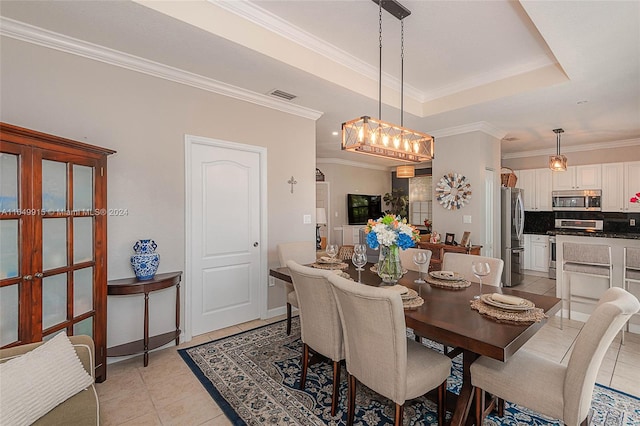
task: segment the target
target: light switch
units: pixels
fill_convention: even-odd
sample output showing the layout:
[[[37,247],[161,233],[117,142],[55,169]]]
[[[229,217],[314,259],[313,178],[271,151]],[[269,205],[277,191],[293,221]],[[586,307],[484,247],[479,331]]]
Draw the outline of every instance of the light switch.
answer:
[[[471,224],[472,222],[472,216],[470,215],[463,215],[463,223],[467,224]]]
[[[311,215],[303,215],[303,224],[311,224]]]

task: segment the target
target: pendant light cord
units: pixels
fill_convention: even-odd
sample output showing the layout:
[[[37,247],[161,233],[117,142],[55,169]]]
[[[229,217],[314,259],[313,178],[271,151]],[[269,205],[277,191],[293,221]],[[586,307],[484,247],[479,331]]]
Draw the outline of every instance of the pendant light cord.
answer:
[[[403,112],[404,87],[403,79],[404,71],[404,21],[402,18],[401,23],[401,127],[404,127],[403,118],[404,113]]]
[[[379,102],[378,115],[378,119],[381,120],[381,108],[382,102],[381,98],[382,94],[382,0],[380,0],[379,3]]]

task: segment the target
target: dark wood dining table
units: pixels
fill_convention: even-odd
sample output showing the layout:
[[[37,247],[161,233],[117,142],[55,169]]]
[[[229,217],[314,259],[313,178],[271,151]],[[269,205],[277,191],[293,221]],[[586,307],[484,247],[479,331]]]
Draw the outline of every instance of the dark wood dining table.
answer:
[[[479,284],[472,282],[468,288],[454,290],[413,282],[419,277],[416,271],[408,271],[397,283],[413,289],[424,299],[424,304],[416,309],[405,311],[405,319],[407,327],[413,329],[416,335],[430,339],[456,349],[463,356],[462,387],[457,399],[450,425],[465,425],[469,419],[468,415],[473,401],[473,391],[470,374],[470,366],[480,356],[486,356],[502,361],[506,361],[535,334],[542,328],[546,321],[518,324],[501,323],[480,314],[470,307],[470,302],[480,291]],[[511,288],[497,287],[484,285],[482,289],[483,293],[501,293],[525,298],[531,301],[549,317],[555,315],[562,305],[559,298],[526,292]],[[378,275],[370,270],[371,264],[367,264],[361,274],[361,283],[368,285],[381,286],[381,280]],[[270,270],[270,276],[292,283],[288,268],[275,268]],[[358,274],[354,266],[349,263],[349,268],[344,271],[357,281]]]

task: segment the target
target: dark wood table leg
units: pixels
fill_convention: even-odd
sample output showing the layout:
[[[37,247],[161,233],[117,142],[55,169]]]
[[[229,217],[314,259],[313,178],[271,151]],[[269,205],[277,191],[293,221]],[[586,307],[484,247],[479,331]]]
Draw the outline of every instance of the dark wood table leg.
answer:
[[[178,346],[180,342],[180,285],[179,281],[176,285],[176,335],[175,342],[176,346]]]
[[[149,356],[148,357],[149,345],[149,293],[145,291],[144,296],[144,338],[144,367],[148,366],[148,362]]]
[[[470,366],[479,356],[475,353],[467,350],[463,350],[463,367],[462,378],[463,384],[457,400],[456,406],[450,425],[455,426],[461,426],[465,425],[473,400],[473,388],[471,383]]]

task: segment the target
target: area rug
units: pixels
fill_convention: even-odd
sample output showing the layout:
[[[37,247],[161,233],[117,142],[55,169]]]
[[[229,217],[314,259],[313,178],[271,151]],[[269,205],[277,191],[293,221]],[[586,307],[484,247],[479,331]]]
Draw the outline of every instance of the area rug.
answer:
[[[283,321],[190,348],[179,350],[181,356],[234,425],[331,425],[340,426],[346,424],[346,370],[342,368],[340,408],[335,417],[331,417],[332,367],[327,361],[311,365],[304,392],[298,389],[300,373],[301,345],[298,318],[293,318],[291,336],[286,336],[286,325]],[[628,426],[640,424],[640,399],[597,384],[592,401],[592,426]],[[367,426],[393,424],[394,404],[359,384],[356,402],[356,425]],[[487,416],[484,426],[511,425],[562,425],[562,423],[546,417],[520,406],[506,402],[505,417]],[[405,402],[404,425],[437,425],[436,404],[425,398]],[[462,364],[460,356],[453,360],[452,374],[448,380],[448,389],[458,395],[460,389]],[[426,342],[437,350],[443,346]]]

